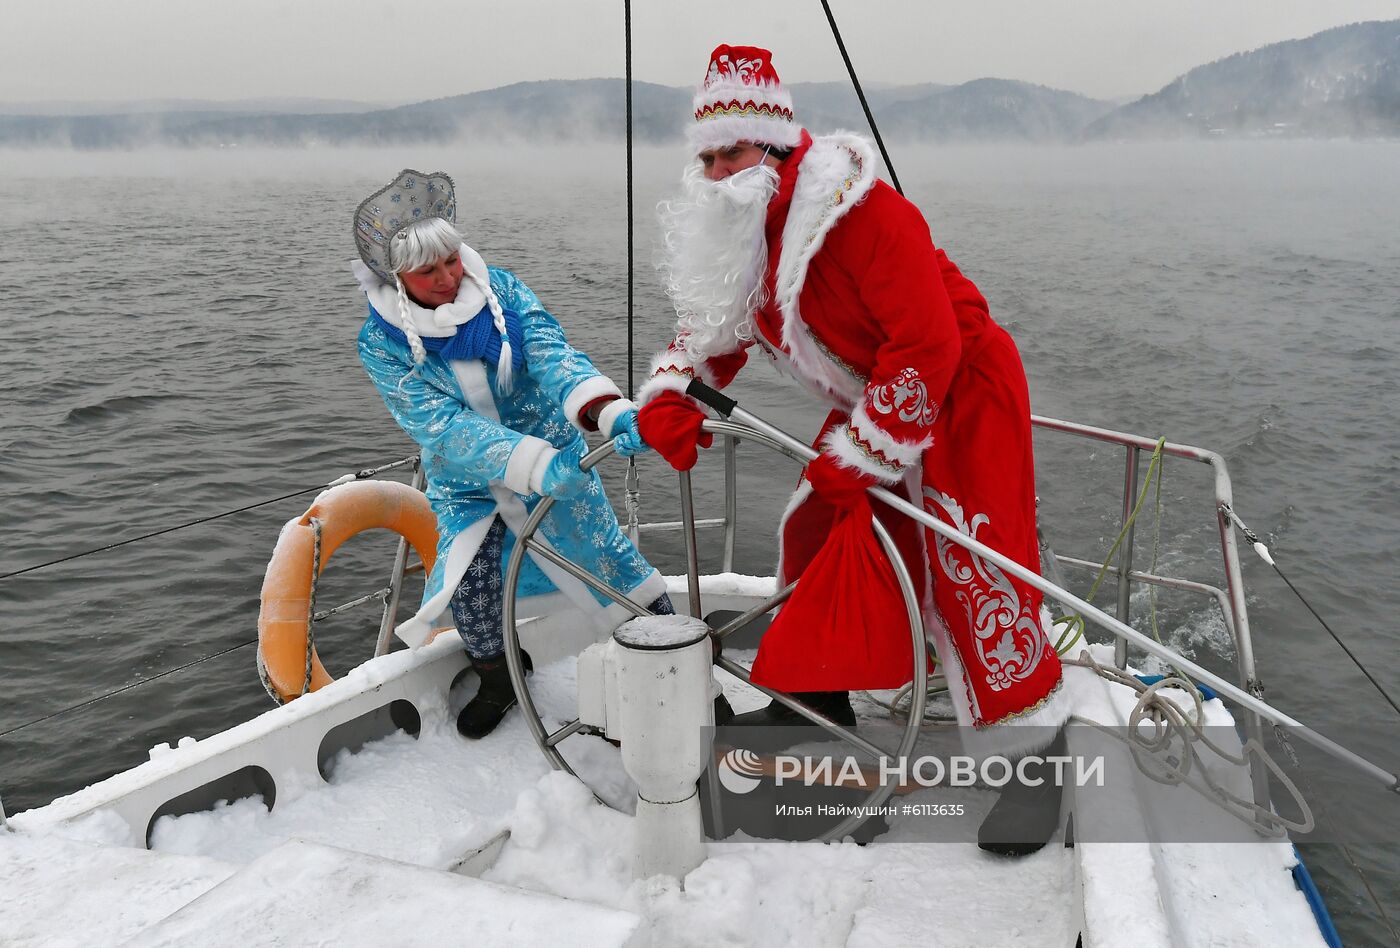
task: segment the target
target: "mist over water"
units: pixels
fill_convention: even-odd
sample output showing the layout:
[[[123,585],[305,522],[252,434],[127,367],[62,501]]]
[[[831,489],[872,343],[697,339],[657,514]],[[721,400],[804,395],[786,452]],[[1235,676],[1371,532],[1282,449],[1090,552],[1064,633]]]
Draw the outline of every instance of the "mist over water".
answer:
[[[348,270],[352,208],[402,167],[448,171],[457,181],[461,226],[490,263],[514,270],[561,320],[572,342],[626,386],[626,175],[618,148],[496,149],[487,146],[429,150],[6,153],[0,186],[9,238],[0,242],[0,280],[6,288],[0,332],[0,573],[276,496],[413,453],[364,375],[353,345],[366,308]],[[903,185],[928,218],[935,240],[981,289],[1022,350],[1036,413],[1214,449],[1230,464],[1238,513],[1267,540],[1282,567],[1392,694],[1400,693],[1396,649],[1400,350],[1400,145],[1320,142],[899,149],[894,156]],[[255,637],[259,585],[280,526],[309,505],[312,494],[0,582],[0,731]],[[13,813],[141,762],[152,744],[215,733],[269,707],[248,647],[0,740],[0,795]],[[1255,653],[1269,701],[1386,767],[1397,765],[1394,715],[1280,581],[1244,549]],[[1120,530],[1123,449],[1038,433],[1037,480],[1045,529],[1058,552],[1101,561]],[[1180,460],[1166,465],[1159,529],[1151,493],[1137,532],[1136,567],[1222,585],[1209,468]],[[636,156],[637,378],[671,323],[650,266],[654,203],[675,183],[684,153],[665,148]],[[749,444],[741,448],[740,572],[771,574],[776,522],[797,467]],[[1380,845],[1354,850],[1396,919],[1398,802],[1347,770],[1305,757],[1309,800],[1341,794],[1367,809]],[[1146,630],[1154,604],[1164,639],[1225,672],[1234,648],[1212,604],[1177,592],[1134,596],[1133,624]],[[1335,846],[1304,848],[1349,945],[1388,943],[1354,875]],[[809,438],[824,414],[790,381],[754,364],[730,391],[750,410]],[[317,602],[330,606],[383,585],[393,538],[371,534],[337,552]],[[317,625],[318,650],[334,674],[370,656],[379,616],[371,605]],[[644,520],[675,520],[674,477],[653,455],[643,461]],[[699,515],[719,515],[718,454],[701,461]],[[684,569],[677,537],[659,536],[646,550],[665,572]],[[704,536],[706,569],[719,568],[719,537]],[[1068,573],[1082,594],[1093,574]],[[1095,602],[1113,603],[1111,578]],[[623,466],[605,472],[616,491]]]

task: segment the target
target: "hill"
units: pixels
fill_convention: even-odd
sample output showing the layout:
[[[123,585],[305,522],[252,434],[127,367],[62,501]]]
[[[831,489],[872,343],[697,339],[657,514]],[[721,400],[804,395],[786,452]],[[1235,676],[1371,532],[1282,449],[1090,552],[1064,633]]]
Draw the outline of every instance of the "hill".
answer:
[[[1193,69],[1155,93],[1124,106],[1089,124],[1084,132],[1087,139],[1208,136],[1387,137],[1400,136],[1400,20],[1355,24],[1237,54]]]
[[[530,81],[392,108],[353,112],[309,112],[217,110],[202,106],[189,109],[94,115],[0,115],[0,147],[133,148],[148,146],[199,147],[243,146],[292,147],[442,143],[487,137],[518,141],[557,143],[618,140],[625,134],[625,89],[620,79]],[[996,140],[1039,141],[1072,139],[1088,121],[1108,111],[1112,106],[1071,93],[1019,82],[985,79],[950,87],[933,84],[876,87],[866,93],[877,119],[892,138],[914,141]],[[641,143],[659,144],[680,141],[691,106],[691,90],[636,81],[633,86],[634,136]],[[791,89],[801,121],[816,133],[842,128],[864,131],[868,127],[854,90],[847,83],[796,84]]]

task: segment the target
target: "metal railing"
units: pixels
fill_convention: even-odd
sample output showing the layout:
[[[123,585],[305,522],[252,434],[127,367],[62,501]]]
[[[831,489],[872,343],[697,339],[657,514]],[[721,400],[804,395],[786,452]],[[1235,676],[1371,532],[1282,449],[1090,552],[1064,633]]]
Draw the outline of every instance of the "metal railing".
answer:
[[[1163,441],[1160,448],[1162,455],[1204,463],[1212,468],[1216,516],[1227,589],[1178,577],[1162,576],[1133,569],[1133,519],[1141,451],[1158,451],[1157,439],[1040,416],[1032,416],[1033,427],[1121,446],[1125,449],[1122,508],[1124,538],[1115,568],[1118,577],[1117,616],[1110,615],[984,545],[955,533],[938,519],[882,489],[873,491],[883,502],[1004,569],[1115,635],[1115,661],[1120,668],[1126,667],[1128,642],[1216,688],[1242,708],[1247,736],[1263,745],[1263,718],[1296,728],[1297,736],[1400,790],[1400,779],[1305,726],[1262,701],[1263,690],[1256,671],[1238,548],[1229,514],[1233,505],[1233,490],[1224,458],[1216,452],[1192,446]],[[1211,597],[1219,608],[1236,647],[1235,664],[1240,686],[1236,686],[1157,643],[1128,624],[1131,589],[1134,582],[1184,590]],[[742,424],[810,453],[804,445],[721,396],[710,404]],[[732,457],[726,456],[726,517],[694,522],[695,526],[726,526],[726,570],[732,561],[732,541],[737,499]],[[1250,757],[1252,792],[1257,805],[1268,809],[1270,796],[1267,767]],[[1103,565],[1071,556],[1054,555],[1055,562],[1083,569],[1101,570]],[[642,525],[642,529],[687,529],[685,520],[677,524]],[[688,540],[687,558],[692,562],[695,555]],[[725,442],[731,445],[736,431]]]
[[[1257,675],[1236,538],[1227,512],[1233,505],[1233,489],[1224,458],[1215,452],[1189,445],[1162,442],[1161,455],[1195,461],[1211,466],[1214,479],[1215,512],[1220,539],[1227,591],[1177,577],[1163,577],[1133,570],[1134,524],[1131,519],[1138,490],[1138,474],[1141,451],[1157,451],[1158,440],[1136,435],[1032,414],[1032,427],[1085,439],[1122,446],[1125,450],[1122,507],[1124,538],[1116,566],[1118,579],[1117,620],[1128,625],[1132,583],[1137,582],[1192,591],[1215,597],[1236,647],[1235,664],[1240,687],[1258,699],[1264,692]],[[1269,806],[1268,771],[1251,758],[1251,777],[1255,802],[1262,807]],[[1263,722],[1254,710],[1245,707],[1245,734],[1263,744]],[[1127,662],[1127,640],[1116,636],[1114,644],[1115,666],[1125,669]],[[1057,561],[1080,568],[1100,569],[1102,564],[1056,555]]]
[[[869,495],[922,525],[944,539],[958,545],[1114,634],[1176,668],[1182,675],[1205,683],[1239,706],[1278,725],[1292,727],[1291,734],[1383,783],[1388,789],[1400,793],[1400,776],[1370,761],[1312,729],[1268,703],[1250,689],[1241,688],[1041,576],[1039,572],[965,534],[918,506],[882,487],[869,487]],[[1229,481],[1222,458],[1212,452],[1180,445],[1168,445],[1170,453],[1213,464],[1222,538],[1237,636],[1247,644],[1247,617],[1243,610],[1243,591],[1229,518],[1231,498]],[[809,446],[739,407],[737,403],[700,382],[692,380],[686,392],[714,408],[723,415],[785,445],[806,461],[817,457]],[[1157,443],[1131,435],[1041,418],[1040,422],[1098,438],[1120,438],[1137,447],[1156,449]]]
[[[1118,578],[1116,618],[1127,624],[1133,582],[1186,590],[1214,598],[1235,644],[1241,686],[1252,692],[1259,691],[1237,548],[1229,521],[1221,509],[1233,503],[1232,487],[1224,459],[1219,454],[1198,447],[1164,442],[1161,454],[1206,463],[1214,469],[1216,512],[1222,543],[1222,554],[1229,592],[1213,586],[1181,578],[1146,573],[1133,569],[1135,533],[1131,516],[1138,491],[1140,451],[1156,451],[1156,439],[1035,415],[1031,423],[1037,428],[1123,446],[1126,452],[1122,496],[1122,522],[1126,531],[1114,570]],[[724,528],[723,570],[732,572],[737,520],[737,436],[724,435],[725,516],[694,520],[694,528]],[[687,520],[640,523],[640,533],[685,532]],[[1055,554],[1057,562],[1080,569],[1100,570],[1103,564],[1070,556]],[[1121,669],[1127,665],[1127,641],[1119,637],[1115,641],[1115,664]],[[683,507],[689,507],[689,489],[682,487]]]
[[[1115,661],[1119,668],[1126,667],[1129,642],[1219,689],[1243,710],[1247,736],[1262,744],[1264,718],[1296,728],[1299,737],[1400,790],[1400,782],[1392,774],[1312,731],[1263,701],[1263,688],[1257,676],[1237,543],[1230,517],[1234,492],[1223,456],[1207,449],[1164,441],[1159,448],[1163,456],[1202,462],[1212,468],[1216,517],[1226,582],[1226,589],[1180,577],[1164,576],[1133,569],[1134,532],[1132,519],[1138,487],[1141,451],[1158,451],[1157,439],[1040,416],[1031,416],[1033,427],[1120,446],[1125,449],[1122,506],[1124,540],[1115,565],[1118,584],[1116,616],[1112,616],[985,546],[960,535],[947,536],[1115,635]],[[1148,638],[1128,623],[1132,583],[1179,589],[1213,598],[1234,642],[1238,687]],[[737,446],[742,430],[715,424],[716,432],[725,438],[725,516],[695,520],[688,475],[681,475],[682,520],[639,524],[638,533],[684,532],[689,575],[698,574],[694,528],[724,529],[723,569],[732,572],[737,524]],[[415,567],[403,568],[407,545],[401,542],[389,588],[385,589],[385,609],[376,656],[388,648],[403,577]],[[809,454],[810,448],[730,403],[734,419],[750,427],[750,435],[769,436]],[[874,491],[881,500],[937,533],[951,529],[922,510],[885,491]],[[1256,805],[1270,806],[1267,767],[1250,758],[1251,780]],[[1054,562],[1080,569],[1102,570],[1104,564],[1054,553]],[[422,469],[415,474],[414,486],[422,487]],[[698,602],[698,589],[690,589],[693,604]]]
[[[385,603],[374,654],[377,657],[387,653],[392,642],[393,630],[395,626],[403,580],[409,571],[405,568],[407,563],[408,545],[407,539],[401,536],[398,541],[389,585],[385,591]],[[422,490],[425,484],[426,477],[423,465],[421,461],[415,466],[414,474],[410,484],[415,490]]]
[[[1219,454],[1204,449],[1040,416],[1031,416],[1035,428],[1121,446],[1125,449],[1122,505],[1123,527],[1116,566],[1118,581],[1117,616],[1111,616],[1068,591],[1059,577],[1059,565],[1100,572],[1107,565],[1042,549],[1048,571],[1055,574],[1055,583],[970,537],[963,536],[926,511],[885,490],[871,489],[877,499],[993,564],[1115,636],[1115,663],[1125,668],[1129,642],[1222,693],[1244,711],[1247,736],[1262,747],[1264,719],[1295,728],[1295,735],[1400,791],[1400,778],[1319,734],[1265,702],[1255,666],[1241,570],[1232,522],[1233,492],[1225,461]],[[1134,531],[1140,453],[1145,450],[1209,465],[1213,472],[1216,515],[1227,588],[1133,569]],[[710,390],[707,402],[739,425],[708,421],[704,429],[724,436],[724,517],[696,520],[688,471],[680,475],[681,521],[640,524],[629,517],[629,531],[637,542],[641,533],[681,531],[684,535],[692,613],[700,613],[696,528],[724,528],[723,569],[732,572],[737,530],[737,444],[741,437],[759,440],[801,461],[815,455],[811,448]],[[1206,596],[1215,602],[1235,646],[1238,687],[1128,625],[1132,583],[1178,589]],[[406,566],[407,543],[400,541],[388,587],[316,617],[320,619],[382,595],[385,606],[375,655],[388,651],[404,577],[423,566]],[[1269,808],[1268,769],[1252,755],[1248,756],[1254,802],[1266,812]],[[769,694],[859,746],[864,742],[782,696]],[[576,721],[541,744],[549,754],[556,743],[579,729]],[[419,464],[411,484],[421,490],[425,477]],[[766,605],[772,606],[792,591],[790,586]],[[513,603],[506,606],[507,625],[512,625]],[[742,617],[721,630],[721,636],[742,622]]]

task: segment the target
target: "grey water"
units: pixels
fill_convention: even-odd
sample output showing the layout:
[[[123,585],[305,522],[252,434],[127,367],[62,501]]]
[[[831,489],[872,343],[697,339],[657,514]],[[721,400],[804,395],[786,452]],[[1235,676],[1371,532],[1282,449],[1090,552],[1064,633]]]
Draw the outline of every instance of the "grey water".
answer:
[[[366,309],[349,273],[351,211],[358,200],[405,165],[455,176],[464,230],[490,263],[510,268],[535,289],[577,345],[623,385],[627,377],[626,179],[620,150],[474,145],[423,151],[7,153],[0,160],[0,574],[255,503],[413,453],[359,367],[353,342]],[[1257,142],[1055,148],[977,147],[896,149],[896,168],[939,243],[981,289],[1022,350],[1036,413],[1213,449],[1229,462],[1238,512],[1266,539],[1283,569],[1391,694],[1400,694],[1397,647],[1400,435],[1400,145],[1338,142]],[[0,732],[228,649],[226,654],[0,738],[0,797],[13,814],[142,762],[152,745],[211,734],[271,707],[253,667],[259,585],[280,526],[308,506],[312,493],[0,581]],[[1254,646],[1267,700],[1388,768],[1400,767],[1396,715],[1286,587],[1244,548]],[[1310,800],[1358,815],[1365,832],[1349,846],[1304,844],[1304,855],[1349,946],[1393,943],[1366,885],[1400,921],[1400,797],[1317,755],[1304,754],[1301,782]],[[1119,533],[1124,450],[1038,432],[1036,473],[1044,528],[1057,551],[1101,562]],[[1135,567],[1223,585],[1208,467],[1174,460],[1139,515]],[[636,156],[635,374],[665,341],[670,320],[649,263],[656,231],[650,210],[675,180],[683,156],[659,149]],[[798,469],[757,446],[741,446],[739,572],[771,573],[774,525]],[[1132,621],[1216,669],[1230,670],[1234,647],[1214,606],[1184,593],[1134,592]],[[792,382],[754,364],[731,390],[748,409],[809,438],[823,415]],[[393,539],[369,534],[337,553],[323,580],[319,604],[343,602],[384,585]],[[373,604],[317,624],[318,651],[335,674],[371,656],[380,613]],[[643,520],[676,519],[674,479],[654,456],[643,461]],[[701,515],[718,515],[720,465],[713,455],[699,469]],[[685,562],[673,536],[647,544],[659,568],[678,573]],[[719,537],[702,538],[705,568],[719,567]],[[611,462],[606,477],[617,491],[622,467]],[[1069,574],[1083,594],[1094,574]],[[1111,577],[1095,602],[1113,605]]]

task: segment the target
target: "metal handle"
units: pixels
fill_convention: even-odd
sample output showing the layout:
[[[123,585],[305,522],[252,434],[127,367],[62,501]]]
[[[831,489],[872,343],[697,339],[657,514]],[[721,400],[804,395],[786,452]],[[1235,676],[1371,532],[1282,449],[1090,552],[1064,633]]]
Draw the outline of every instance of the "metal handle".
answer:
[[[728,418],[737,406],[736,401],[697,379],[693,379],[687,386],[686,393],[717,411],[724,417]]]

